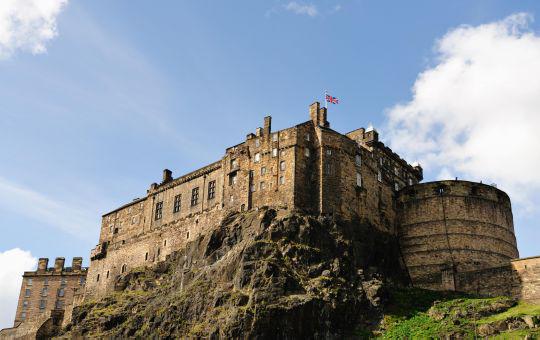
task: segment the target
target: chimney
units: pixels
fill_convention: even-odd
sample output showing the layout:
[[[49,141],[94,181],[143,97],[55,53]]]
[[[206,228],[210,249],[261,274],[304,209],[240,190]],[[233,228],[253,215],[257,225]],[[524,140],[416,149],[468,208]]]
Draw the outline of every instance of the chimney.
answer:
[[[260,127],[256,128],[256,135],[257,137],[261,137],[262,135],[262,129],[263,128]]]
[[[330,126],[328,121],[327,120],[327,109],[323,107],[323,108],[320,107],[320,103],[318,102],[313,102],[315,103],[311,104],[309,108],[310,112],[310,118],[313,122],[315,126],[319,126],[328,127]]]
[[[47,258],[39,258],[38,263],[38,273],[43,273],[47,271],[47,268],[49,259]]]
[[[315,126],[318,126],[319,124],[319,120],[318,122],[319,116],[320,104],[319,102],[315,102],[311,104],[309,108],[310,112],[310,118],[313,122]]]
[[[271,132],[271,120],[272,120],[271,116],[268,116],[264,117],[264,128],[263,132],[264,136],[269,136]]]
[[[168,169],[164,169],[163,172],[163,178],[162,183],[166,183],[172,181],[172,171]]]
[[[54,272],[62,272],[64,268],[65,258],[63,257],[58,257],[55,259]]]
[[[82,261],[83,261],[82,257],[74,257],[72,260],[72,270],[75,271],[80,271],[82,267]]]

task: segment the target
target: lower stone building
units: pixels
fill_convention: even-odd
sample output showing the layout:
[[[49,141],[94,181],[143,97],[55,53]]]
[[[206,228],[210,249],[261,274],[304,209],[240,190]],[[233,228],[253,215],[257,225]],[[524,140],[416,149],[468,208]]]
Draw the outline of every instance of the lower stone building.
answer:
[[[74,300],[82,296],[86,280],[87,268],[82,267],[82,257],[77,257],[73,258],[71,267],[64,267],[65,261],[64,257],[60,257],[55,259],[54,267],[48,268],[48,258],[40,258],[38,262],[38,267],[36,271],[24,272],[20,291],[17,309],[15,314],[14,327],[11,329],[1,331],[0,338],[7,334],[13,334],[37,332],[44,324],[48,319],[60,323],[65,313],[70,315]]]

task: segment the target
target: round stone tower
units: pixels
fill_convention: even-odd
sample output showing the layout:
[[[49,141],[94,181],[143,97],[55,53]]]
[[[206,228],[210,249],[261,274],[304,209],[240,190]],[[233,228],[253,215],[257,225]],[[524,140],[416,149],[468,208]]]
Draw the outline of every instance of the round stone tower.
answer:
[[[413,285],[423,288],[441,290],[457,290],[456,274],[492,267],[508,263],[512,259],[519,257],[515,238],[510,200],[507,194],[493,186],[465,181],[452,180],[424,183],[406,187],[398,193],[397,206],[399,213],[399,233],[401,248]]]

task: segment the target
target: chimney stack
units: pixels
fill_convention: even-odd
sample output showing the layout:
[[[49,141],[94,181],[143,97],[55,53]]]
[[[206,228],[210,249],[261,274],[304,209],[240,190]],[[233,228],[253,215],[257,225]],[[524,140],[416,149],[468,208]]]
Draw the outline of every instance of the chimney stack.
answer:
[[[62,272],[64,268],[65,258],[63,257],[58,257],[55,259],[54,272]]]
[[[39,258],[38,263],[38,273],[43,273],[47,271],[48,263],[49,259],[47,258]]]
[[[271,120],[272,120],[271,116],[268,116],[264,117],[264,130],[263,132],[264,136],[269,136],[271,132]]]
[[[82,261],[83,261],[82,257],[74,257],[72,260],[72,270],[75,271],[80,271],[82,267]]]
[[[168,169],[164,169],[163,172],[163,179],[162,183],[166,183],[172,181],[172,171]]]
[[[315,126],[329,127],[330,125],[328,121],[327,120],[327,110],[325,107],[321,108],[319,102],[314,102],[314,103],[310,105],[310,118],[313,122]]]

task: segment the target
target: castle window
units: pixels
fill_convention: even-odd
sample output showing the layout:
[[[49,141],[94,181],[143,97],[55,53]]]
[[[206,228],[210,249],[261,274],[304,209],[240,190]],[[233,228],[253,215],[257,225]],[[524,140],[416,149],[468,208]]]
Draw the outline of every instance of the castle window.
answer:
[[[48,288],[44,287],[43,289],[42,287],[41,296],[47,296],[48,294]]]
[[[67,281],[66,278],[61,278],[61,285],[66,285]]]
[[[26,300],[24,301],[23,302],[23,309],[27,309],[28,305],[28,301]]]
[[[382,182],[382,174],[381,170],[378,170],[377,176],[377,180],[380,182]]]
[[[266,187],[266,185],[264,181],[261,181],[259,186],[260,188],[260,190],[264,190]]]
[[[167,240],[164,240],[164,241],[163,245],[166,246],[167,244]]]
[[[238,164],[237,159],[231,159],[231,169],[233,170],[238,168]]]
[[[326,175],[332,175],[334,171],[333,165],[329,162],[327,162],[326,161],[324,170]]]
[[[229,174],[229,186],[236,184],[237,180],[237,174],[236,172]]]
[[[281,161],[280,164],[280,170],[283,171],[285,170],[286,166],[285,161]]]
[[[136,223],[136,217],[134,217],[136,216],[132,217],[131,222],[132,225]]]
[[[42,300],[44,299],[40,300],[40,302],[39,309],[42,310],[46,308],[46,300]]]
[[[148,259],[148,252],[146,252],[145,255],[145,261],[149,260]]]
[[[28,278],[27,280],[27,284],[28,286],[32,286],[33,280],[32,278]]]
[[[398,167],[394,167],[394,174],[397,176],[399,172],[399,171]]]
[[[361,166],[361,155],[359,154],[358,153],[355,157],[355,163],[357,166]]]
[[[309,148],[305,148],[305,155],[306,157],[310,157],[310,149]]]
[[[99,282],[100,278],[100,274],[97,274],[96,281],[97,282]]]
[[[305,135],[305,139],[306,141],[310,141],[310,134],[309,133]]]
[[[286,150],[281,150],[280,152],[280,156],[283,157],[286,155]]]
[[[113,234],[117,234],[119,231],[119,229],[118,228],[114,228],[113,233]]]
[[[254,158],[254,162],[256,163],[260,162],[260,153],[256,153]]]
[[[186,235],[186,239],[189,239],[190,234],[189,231],[188,231]]]
[[[63,307],[63,301],[61,300],[57,300],[55,306],[56,309],[62,309]]]
[[[49,284],[49,279],[47,278],[44,279],[44,284],[45,286]]]
[[[272,151],[272,157],[277,157],[278,153],[278,149],[277,148],[273,148]]]
[[[251,192],[255,192],[256,190],[256,186],[253,184],[250,185],[250,190]]]
[[[192,189],[191,202],[191,206],[196,206],[198,204],[199,192],[199,187],[197,187]]]
[[[330,149],[326,149],[326,155],[331,156],[332,154],[332,150]]]
[[[111,272],[107,271],[106,276],[106,278],[109,278],[110,273]]]
[[[158,248],[157,253],[158,257],[160,254],[160,248]]]
[[[126,270],[126,264],[123,264],[121,268],[121,273],[124,273]]]
[[[266,167],[261,167],[261,175],[265,175],[266,173]]]
[[[285,182],[285,180],[284,176],[280,176],[279,181],[279,182],[282,186]]]
[[[380,161],[380,165],[382,166],[384,162],[383,158],[381,157],[379,161]]]
[[[208,182],[208,200],[214,199],[215,197],[216,182],[215,180]]]
[[[31,290],[30,289],[26,289],[25,292],[25,297],[30,297],[31,293]]]
[[[255,141],[255,145],[256,147],[260,147],[260,140],[258,137]]]
[[[394,187],[395,191],[399,191],[400,190],[399,183],[395,182],[394,185]]]
[[[363,186],[362,185],[362,177],[360,173],[356,173],[356,185],[359,187]]]
[[[64,288],[59,288],[57,291],[57,296],[59,297],[63,297],[65,294]]]
[[[84,285],[85,283],[85,278],[84,277],[80,277],[79,281],[79,285]]]
[[[21,319],[24,320],[26,319],[26,312],[22,312],[21,315]]]
[[[408,180],[409,185],[413,185],[413,180],[414,179],[410,178]]]
[[[234,201],[234,196],[232,195],[230,195],[230,202],[233,203]]]
[[[162,218],[162,214],[163,202],[161,201],[156,203],[155,216],[155,220],[158,220]]]

